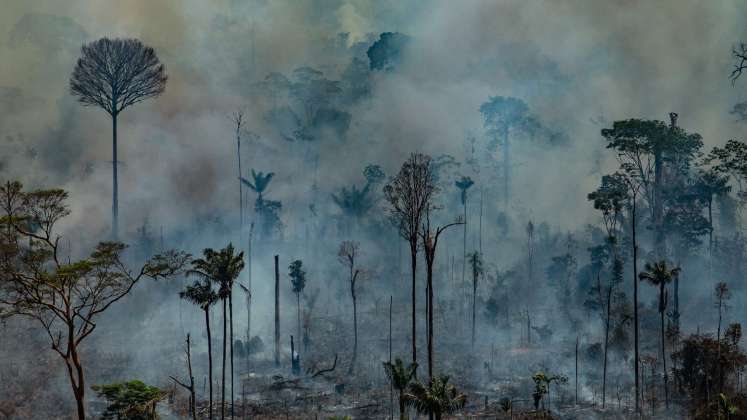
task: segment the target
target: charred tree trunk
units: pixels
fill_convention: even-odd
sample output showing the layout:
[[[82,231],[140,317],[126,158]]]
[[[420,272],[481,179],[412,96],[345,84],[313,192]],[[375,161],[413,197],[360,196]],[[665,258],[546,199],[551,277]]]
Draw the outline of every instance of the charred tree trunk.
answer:
[[[661,333],[661,348],[662,354],[663,372],[664,384],[665,404],[667,409],[669,408],[668,387],[668,374],[666,361],[665,344],[665,329],[664,325],[665,302],[666,296],[665,285],[662,283],[660,287],[660,311]]]
[[[223,299],[222,305],[223,319],[223,335],[222,358],[221,395],[221,420],[225,419],[225,383],[226,357],[226,353],[227,345],[226,347],[227,331],[227,320],[226,299]]]
[[[279,307],[279,256],[275,254],[274,258],[275,278],[275,321],[274,325],[275,333],[275,341],[274,360],[275,366],[279,366],[280,364],[279,360],[280,336],[279,326],[280,322]]]
[[[117,118],[118,114],[116,112],[112,114],[112,136],[113,158],[112,162],[113,168],[113,184],[112,217],[112,238],[117,241],[118,238],[118,227],[119,223],[118,216],[118,176],[117,133]]]
[[[411,279],[412,293],[412,306],[411,310],[412,316],[412,353],[413,363],[417,363],[417,347],[416,342],[417,338],[416,331],[416,277],[417,255],[417,241],[410,243],[411,253],[411,263],[412,275]]]
[[[208,345],[209,379],[209,404],[208,408],[209,418],[212,419],[213,407],[213,370],[212,347],[212,342],[210,324],[209,307],[205,307],[205,312],[206,326]]]
[[[633,252],[633,284],[634,294],[633,299],[634,311],[634,365],[635,387],[635,405],[636,413],[640,413],[640,377],[639,340],[638,300],[638,284],[637,261],[637,251],[638,251],[636,235],[636,198],[634,193],[632,198],[631,209],[631,213]]]
[[[606,302],[606,308],[605,331],[604,351],[603,362],[603,375],[602,398],[602,408],[605,408],[606,402],[606,390],[607,368],[608,354],[609,334],[610,320],[611,310],[611,306],[612,286],[608,290]]]
[[[233,332],[233,321],[232,298],[232,291],[229,291],[229,295],[228,299],[229,305],[229,325],[230,347],[230,376],[231,380],[230,405],[230,413],[232,419],[234,416],[234,360],[233,343],[234,339]]]

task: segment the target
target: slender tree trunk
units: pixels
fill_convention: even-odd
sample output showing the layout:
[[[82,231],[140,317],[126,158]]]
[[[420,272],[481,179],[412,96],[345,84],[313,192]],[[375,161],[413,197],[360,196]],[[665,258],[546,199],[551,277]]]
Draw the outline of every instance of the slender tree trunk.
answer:
[[[434,297],[433,288],[433,261],[429,261],[427,269],[428,297],[428,339],[427,343],[428,351],[428,371],[429,379],[432,383],[433,377],[433,350],[434,352],[433,341],[434,336],[433,331],[433,295]],[[434,251],[432,258],[435,258],[435,248]]]
[[[209,368],[209,403],[208,418],[211,419],[213,418],[213,373],[212,350],[212,344],[209,311],[209,307],[205,308],[206,326],[208,344]]]
[[[391,366],[392,360],[392,310],[393,296],[390,295],[389,316],[389,363]],[[393,385],[391,380],[390,383],[390,400],[391,418],[394,419],[393,398]]]
[[[417,250],[417,242],[413,243],[411,241],[410,245],[411,249],[411,261],[412,275],[411,279],[412,287],[412,334],[412,351],[413,363],[417,363],[417,349],[416,342],[417,338],[416,331],[416,282]]]
[[[357,315],[357,300],[354,289],[351,289],[352,295],[353,308],[354,322],[354,342],[353,355],[349,371],[351,374],[354,370],[357,358],[358,340]]]
[[[76,402],[77,415],[79,420],[85,420],[85,385],[83,369],[74,341],[74,332],[70,330],[68,347],[69,357],[64,359],[66,363],[70,381]]]
[[[719,315],[718,319],[717,336],[717,341],[718,349],[717,356],[719,371],[719,392],[723,392],[723,370],[721,366],[721,350],[720,333],[722,318],[722,301],[719,296],[718,307],[718,311]]]
[[[463,213],[464,220],[463,233],[463,258],[462,283],[464,284],[466,280],[466,273],[467,255],[466,250],[467,228],[467,204],[466,189],[464,192]]]
[[[471,339],[472,347],[473,349],[475,344],[476,316],[476,298],[477,278],[477,274],[473,272],[473,282],[472,305],[472,335]]]
[[[402,390],[400,390],[399,393],[399,414],[400,420],[404,420],[406,419],[405,410],[405,401],[404,399]]]
[[[119,224],[118,215],[118,167],[117,144],[117,119],[118,115],[116,112],[112,114],[112,141],[113,153],[112,151],[113,159],[112,163],[113,171],[113,183],[112,216],[112,238],[117,241],[118,237],[118,228]]]
[[[301,338],[301,327],[300,306],[300,291],[296,293],[297,295],[297,336]]]
[[[606,390],[607,368],[608,354],[609,332],[610,320],[612,287],[608,289],[606,310],[605,331],[605,336],[603,364],[603,376],[602,399],[602,408],[605,408],[606,400]]]
[[[577,336],[575,348],[575,405],[578,405],[578,360],[579,340],[578,336]]]
[[[232,290],[229,293],[229,312],[230,322],[229,326],[230,344],[230,360],[231,382],[231,386],[230,401],[231,405],[230,414],[233,420],[234,414],[234,364],[233,341],[234,341],[233,334],[233,321],[232,298]]]
[[[280,365],[279,357],[280,339],[280,333],[279,329],[280,325],[279,304],[279,255],[274,255],[275,279],[275,341],[274,362],[276,367]]]
[[[635,405],[636,413],[640,413],[640,400],[639,355],[639,331],[638,308],[638,293],[637,252],[638,250],[636,238],[636,211],[635,194],[632,199],[632,210],[631,214],[632,218],[633,265],[633,278],[634,294],[633,298],[634,302],[634,365],[635,387]]]
[[[225,417],[225,382],[226,377],[225,373],[226,369],[226,355],[227,322],[226,299],[223,299],[222,305],[223,317],[223,335],[222,358],[222,374],[221,378],[222,382],[221,387],[221,419],[223,420]]]
[[[663,305],[660,311],[661,329],[661,340],[662,360],[663,364],[664,384],[665,402],[667,410],[669,408],[668,389],[668,375],[666,362],[665,343],[664,313]],[[663,302],[664,290],[664,285],[662,284],[660,291],[660,296],[661,302]]]
[[[190,409],[191,415],[193,420],[197,420],[196,409],[196,404],[195,385],[191,362],[191,345],[190,336],[191,335],[187,334],[186,347],[188,370],[189,377],[190,383]]]

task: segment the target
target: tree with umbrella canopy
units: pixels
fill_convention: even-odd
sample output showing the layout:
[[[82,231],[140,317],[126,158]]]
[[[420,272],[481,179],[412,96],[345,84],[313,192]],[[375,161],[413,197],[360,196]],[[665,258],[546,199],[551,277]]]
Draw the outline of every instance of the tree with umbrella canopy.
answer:
[[[669,267],[665,259],[660,261],[646,263],[643,272],[639,273],[639,279],[659,288],[659,301],[658,310],[660,315],[661,325],[661,351],[663,364],[665,401],[667,408],[669,407],[668,390],[668,375],[666,365],[665,340],[665,334],[664,317],[667,305],[667,295],[666,286],[673,281],[674,278],[678,276],[681,270],[680,267]]]
[[[462,176],[460,180],[455,181],[455,185],[460,191],[460,196],[463,207],[464,220],[463,233],[463,259],[462,282],[463,284],[465,281],[467,258],[466,248],[467,234],[467,192],[470,187],[474,185],[474,181],[468,176]]]
[[[113,176],[112,235],[115,240],[118,236],[118,188],[117,121],[119,114],[128,107],[145,100],[159,96],[164,92],[167,79],[164,66],[159,60],[153,48],[146,46],[136,39],[110,39],[105,37],[84,45],[81,50],[82,55],[77,62],[70,79],[70,91],[83,106],[96,106],[107,112],[112,120]]]
[[[289,276],[291,280],[292,288],[293,292],[297,295],[297,309],[298,323],[297,336],[300,337],[301,333],[300,296],[305,288],[306,282],[306,273],[303,269],[303,264],[301,260],[294,260],[289,267]]]
[[[185,273],[189,276],[194,276],[216,283],[219,287],[217,295],[222,302],[223,318],[223,349],[221,403],[221,419],[225,418],[225,368],[226,362],[227,322],[226,303],[229,303],[231,315],[230,339],[231,351],[231,375],[233,380],[233,337],[232,314],[232,288],[244,267],[243,251],[235,255],[234,245],[230,244],[219,251],[208,248],[203,251],[204,258],[192,260],[192,268]],[[231,392],[233,393],[233,386]]]
[[[255,202],[255,212],[259,220],[260,232],[264,237],[270,237],[273,228],[279,225],[278,213],[283,205],[278,201],[264,199],[264,194],[275,174],[272,172],[265,173],[256,171],[252,168],[251,173],[251,180],[243,177],[240,178],[241,182],[255,192],[257,195]]]
[[[203,278],[201,281],[196,281],[191,285],[187,285],[183,291],[179,292],[179,297],[201,308],[205,313],[206,330],[208,343],[208,351],[209,373],[208,379],[209,383],[209,401],[208,412],[212,414],[213,398],[213,375],[211,329],[210,328],[210,307],[217,302],[219,298],[217,293],[212,288],[211,280]]]
[[[357,222],[368,213],[374,205],[373,194],[372,196],[369,182],[364,187],[359,188],[354,184],[349,188],[343,186],[337,194],[333,193],[331,195],[333,201],[340,209],[345,217],[350,221]],[[349,224],[347,230],[349,235],[352,234],[351,230],[352,224]]]

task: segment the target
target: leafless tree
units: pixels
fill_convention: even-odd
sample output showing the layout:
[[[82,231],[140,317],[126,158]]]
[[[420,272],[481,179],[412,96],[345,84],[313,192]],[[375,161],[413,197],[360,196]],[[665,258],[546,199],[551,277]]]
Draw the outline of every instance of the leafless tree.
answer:
[[[349,278],[350,290],[353,306],[354,343],[352,360],[349,369],[349,373],[353,372],[357,357],[358,339],[357,316],[357,303],[356,286],[357,282],[362,276],[362,272],[357,264],[357,260],[360,255],[360,246],[358,242],[350,241],[343,241],[340,246],[338,253],[338,258],[342,264],[346,266],[349,270]]]
[[[116,39],[102,38],[82,46],[81,54],[70,78],[70,90],[82,105],[99,107],[108,113],[112,119],[113,175],[112,230],[112,237],[117,240],[118,232],[117,119],[119,114],[129,106],[160,95],[164,92],[167,79],[164,66],[159,60],[153,48],[146,46],[136,39]]]
[[[70,213],[66,204],[67,192],[57,189],[25,192],[19,182],[8,182],[0,187],[0,286],[0,319],[16,316],[25,316],[38,322],[48,336],[52,349],[64,360],[77,406],[77,417],[81,420],[85,419],[85,392],[84,367],[80,355],[80,345],[96,328],[99,315],[127,295],[140,280],[146,277],[157,279],[174,275],[184,267],[190,257],[184,253],[170,252],[155,256],[134,273],[125,264],[121,256],[127,246],[116,242],[101,242],[88,257],[77,261],[64,261],[60,255],[60,237],[56,232],[57,223]]]
[[[412,308],[412,343],[413,363],[417,363],[416,330],[416,272],[419,235],[423,214],[435,191],[435,183],[431,158],[427,155],[413,152],[403,165],[399,172],[384,188],[384,193],[390,205],[390,218],[393,224],[398,230],[399,235],[409,242],[411,256]]]

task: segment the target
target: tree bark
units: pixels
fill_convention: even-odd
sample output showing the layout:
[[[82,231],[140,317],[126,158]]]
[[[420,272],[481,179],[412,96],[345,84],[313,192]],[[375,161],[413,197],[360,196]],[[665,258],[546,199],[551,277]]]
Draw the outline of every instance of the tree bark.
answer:
[[[279,256],[275,254],[274,258],[275,274],[275,341],[274,362],[276,367],[280,365],[279,358],[280,338],[279,323],[280,325],[279,304]]]
[[[221,396],[221,420],[225,419],[225,384],[226,356],[227,320],[226,301],[224,298],[222,303],[223,317],[223,335],[222,358],[222,373]]]
[[[116,112],[112,114],[112,135],[113,175],[112,210],[112,238],[117,241],[118,238],[118,171],[117,140],[117,118],[118,114]]]
[[[606,402],[606,388],[607,368],[608,354],[609,332],[610,320],[612,287],[610,287],[607,295],[605,329],[605,338],[603,364],[603,376],[602,399],[602,408],[605,408]]]
[[[232,298],[232,290],[229,293],[229,312],[230,322],[229,326],[230,346],[230,356],[231,390],[230,396],[231,408],[230,412],[232,420],[234,416],[234,365],[233,342],[234,341],[233,334],[233,321]]]
[[[660,309],[661,331],[661,340],[662,360],[663,364],[664,386],[665,400],[666,408],[669,409],[668,388],[668,375],[666,362],[665,343],[664,315],[664,305],[663,307],[664,300],[665,286],[663,283],[660,287],[660,304],[662,305]]]
[[[411,310],[412,316],[412,353],[413,363],[417,363],[417,348],[416,341],[417,337],[416,332],[416,272],[417,261],[416,263],[417,255],[417,241],[414,243],[410,242],[411,254],[411,261],[412,275],[411,279],[412,291],[412,306]]]
[[[634,305],[634,353],[635,399],[635,405],[636,413],[640,413],[640,398],[639,351],[639,331],[638,308],[638,294],[637,251],[638,251],[636,239],[636,198],[634,194],[632,201],[631,213],[632,225],[633,259],[633,267]]]
[[[212,382],[213,374],[212,351],[212,344],[209,311],[209,307],[205,308],[206,326],[208,343],[209,369],[209,403],[208,418],[212,420],[213,406],[213,380]]]

